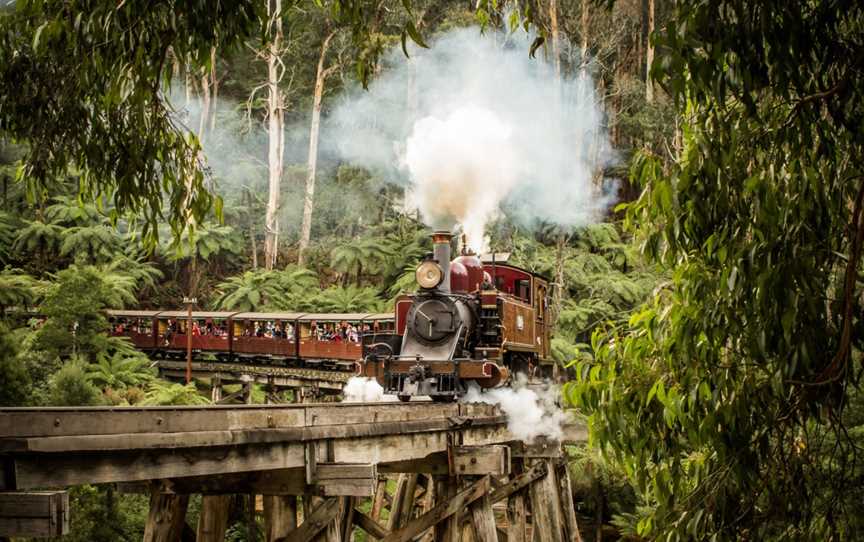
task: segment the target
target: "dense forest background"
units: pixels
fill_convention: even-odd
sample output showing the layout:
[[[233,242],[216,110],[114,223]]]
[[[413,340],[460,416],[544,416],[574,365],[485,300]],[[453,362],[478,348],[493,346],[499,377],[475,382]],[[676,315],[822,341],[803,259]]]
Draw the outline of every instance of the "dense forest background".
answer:
[[[594,173],[597,186],[614,187],[617,202],[599,223],[573,228],[500,216],[489,229],[491,248],[554,280],[555,359],[572,374],[563,398],[588,420],[592,445],[570,451],[578,508],[587,539],[857,539],[861,530],[863,403],[860,391],[862,324],[862,88],[864,16],[856,3],[719,2],[642,0],[497,2],[413,0],[406,6],[382,2],[270,2],[186,11],[170,2],[155,2],[138,23],[126,28],[125,11],[109,2],[21,2],[0,9],[0,81],[10,91],[0,98],[0,312],[0,402],[3,406],[181,404],[208,402],[196,388],[158,380],[148,360],[108,334],[103,308],[175,308],[185,296],[197,296],[200,308],[356,312],[390,310],[395,295],[413,288],[413,268],[429,247],[428,229],[405,201],[404,183],[327,151],[328,119],[344,100],[374,83],[438,36],[460,27],[514,35],[529,27],[535,40],[508,44],[555,68],[560,77],[590,76],[614,158]],[[140,538],[145,502],[107,487],[75,488],[72,541]],[[45,323],[16,317],[26,307],[40,307]],[[246,540],[239,523],[231,532],[232,540]],[[101,52],[88,48],[91,39],[105,45]]]

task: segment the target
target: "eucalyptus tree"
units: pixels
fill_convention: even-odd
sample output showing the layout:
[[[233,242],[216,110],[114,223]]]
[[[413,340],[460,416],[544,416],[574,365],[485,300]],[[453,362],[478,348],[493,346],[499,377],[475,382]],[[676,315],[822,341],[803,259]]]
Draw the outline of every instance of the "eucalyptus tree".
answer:
[[[112,201],[119,215],[129,212],[142,216],[144,240],[155,247],[159,222],[167,218],[176,236],[189,221],[202,222],[215,202],[218,215],[221,203],[204,187],[204,173],[199,162],[201,146],[197,137],[181,126],[163,94],[173,76],[173,58],[189,62],[191,70],[206,67],[214,49],[226,53],[260,32],[265,15],[260,0],[187,3],[176,0],[139,1],[81,0],[58,2],[43,0],[20,0],[0,14],[0,120],[0,135],[28,143],[22,159],[22,177],[38,192],[73,165],[81,169],[80,192],[86,196],[103,196]],[[327,15],[347,28],[362,54],[356,56],[357,75],[365,83],[382,48],[372,34],[375,12],[365,5],[367,0],[333,0]],[[305,1],[309,9],[318,9],[319,2]]]
[[[847,427],[858,414],[849,406],[860,394],[861,352],[864,347],[861,274],[864,239],[864,174],[861,167],[864,88],[861,77],[864,52],[864,7],[860,3],[755,1],[706,2],[681,0],[673,6],[672,24],[651,36],[661,53],[651,67],[652,77],[672,96],[685,118],[681,158],[671,165],[649,154],[635,160],[633,171],[646,190],[626,213],[647,255],[670,270],[671,279],[629,322],[594,334],[595,361],[580,364],[580,383],[569,388],[570,398],[589,414],[594,441],[630,476],[643,502],[633,523],[640,536],[668,539],[850,539],[861,532],[861,438]]]

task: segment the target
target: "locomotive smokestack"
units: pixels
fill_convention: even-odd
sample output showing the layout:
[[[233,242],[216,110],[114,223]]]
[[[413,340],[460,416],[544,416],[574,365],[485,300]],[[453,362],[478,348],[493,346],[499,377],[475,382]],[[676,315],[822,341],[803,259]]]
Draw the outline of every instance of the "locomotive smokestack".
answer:
[[[441,292],[450,293],[450,272],[451,250],[450,244],[452,235],[449,231],[435,231],[432,236],[433,244],[433,254],[443,272],[443,279],[438,288]]]

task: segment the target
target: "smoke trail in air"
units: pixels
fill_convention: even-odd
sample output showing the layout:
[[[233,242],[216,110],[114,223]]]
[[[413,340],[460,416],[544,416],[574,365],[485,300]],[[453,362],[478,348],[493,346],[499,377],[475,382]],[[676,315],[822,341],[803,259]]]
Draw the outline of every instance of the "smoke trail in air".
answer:
[[[613,158],[602,122],[603,118],[590,77],[585,74],[559,80],[551,66],[539,57],[531,60],[526,52],[533,37],[521,32],[508,37],[492,32],[482,34],[475,28],[454,30],[435,39],[429,50],[414,50],[409,60],[394,52],[382,74],[366,90],[348,94],[335,108],[328,123],[326,140],[333,146],[330,152],[383,173],[393,182],[405,183],[411,201],[431,227],[449,229],[461,224],[474,248],[482,248],[484,226],[504,210],[514,220],[533,226],[539,221],[569,226],[582,226],[600,218],[614,199],[595,184],[594,175]]]

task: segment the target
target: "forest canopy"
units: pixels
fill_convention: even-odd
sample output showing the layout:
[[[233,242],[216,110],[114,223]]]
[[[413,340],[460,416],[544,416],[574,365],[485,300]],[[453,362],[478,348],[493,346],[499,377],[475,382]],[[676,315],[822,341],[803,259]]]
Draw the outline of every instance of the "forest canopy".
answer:
[[[159,379],[147,358],[109,332],[105,308],[175,308],[184,296],[197,296],[200,308],[237,311],[388,312],[398,294],[415,289],[413,269],[431,248],[424,216],[412,207],[403,173],[374,167],[373,141],[348,132],[361,151],[353,157],[331,151],[335,133],[327,123],[387,83],[398,91],[365,110],[374,129],[408,130],[379,107],[421,108],[444,95],[437,86],[425,86],[415,60],[431,62],[435,45],[461,32],[536,66],[566,98],[575,81],[589,81],[598,125],[592,145],[554,150],[553,169],[567,169],[587,154],[593,166],[583,185],[619,202],[590,224],[518,218],[519,196],[503,202],[486,225],[489,247],[551,280],[555,362],[566,377],[563,399],[590,424],[590,447],[570,451],[582,524],[645,540],[852,540],[862,531],[864,402],[861,392],[864,208],[864,7],[859,2],[767,0],[472,1],[290,0],[209,2],[76,0],[64,2],[23,0],[0,7],[0,177],[3,183],[0,244],[0,402],[4,405],[201,404],[211,400],[194,382],[184,386]],[[79,525],[104,525],[103,540],[137,536],[140,503],[127,499],[119,511],[94,504],[111,490],[84,487],[75,494]],[[525,133],[565,133],[544,114],[523,123]],[[511,87],[490,95],[505,104]],[[37,306],[45,318],[20,317]],[[609,160],[595,160],[608,141]],[[569,203],[555,189],[547,197]]]

